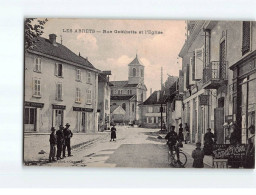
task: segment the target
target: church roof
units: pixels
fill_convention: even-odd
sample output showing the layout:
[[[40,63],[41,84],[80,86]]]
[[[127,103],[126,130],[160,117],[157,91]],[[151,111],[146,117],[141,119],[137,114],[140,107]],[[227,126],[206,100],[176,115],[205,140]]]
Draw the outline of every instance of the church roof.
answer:
[[[112,86],[119,87],[123,87],[128,84],[128,83],[127,79],[126,81],[109,81],[114,85]]]
[[[130,63],[128,64],[130,65],[134,65],[143,66],[141,62],[139,61],[137,53],[136,56],[134,60]]]
[[[129,100],[136,95],[114,95],[113,97],[112,95],[110,99],[113,100],[122,100],[120,101],[125,100]]]

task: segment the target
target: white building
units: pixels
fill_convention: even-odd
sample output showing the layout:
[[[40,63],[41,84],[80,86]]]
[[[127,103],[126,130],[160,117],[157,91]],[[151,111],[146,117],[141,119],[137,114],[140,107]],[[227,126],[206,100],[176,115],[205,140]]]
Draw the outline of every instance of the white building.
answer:
[[[24,91],[24,132],[50,132],[51,126],[58,128],[59,125],[65,125],[65,123],[70,123],[71,129],[75,132],[96,132],[98,124],[96,114],[97,116],[98,78],[98,71],[88,60],[74,53],[63,45],[56,42],[56,34],[50,34],[49,39],[39,38],[34,47],[25,52],[24,81],[25,88]]]

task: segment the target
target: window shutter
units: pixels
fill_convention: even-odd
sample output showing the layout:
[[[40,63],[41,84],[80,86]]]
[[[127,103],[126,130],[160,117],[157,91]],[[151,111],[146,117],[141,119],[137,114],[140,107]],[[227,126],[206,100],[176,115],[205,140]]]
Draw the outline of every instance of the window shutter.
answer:
[[[55,73],[54,73],[56,77],[58,74],[58,65],[59,64],[55,63]]]
[[[32,89],[33,93],[31,94],[36,95],[35,91],[35,87],[36,83],[35,84],[36,79],[34,77],[32,80]]]
[[[194,82],[195,79],[195,77],[194,74],[195,76],[193,69],[194,64],[193,61],[193,57],[190,58],[189,73],[189,84],[191,85],[195,84],[195,80]]]
[[[202,79],[203,72],[204,62],[204,45],[202,48],[198,49],[195,50],[195,80],[198,80]]]
[[[189,88],[189,71],[190,73],[189,69],[189,65],[187,65],[186,70],[186,88]]]
[[[250,47],[251,31],[251,26],[250,22],[246,21],[244,21],[243,24],[243,29],[242,44],[242,55],[243,55],[250,51]]]

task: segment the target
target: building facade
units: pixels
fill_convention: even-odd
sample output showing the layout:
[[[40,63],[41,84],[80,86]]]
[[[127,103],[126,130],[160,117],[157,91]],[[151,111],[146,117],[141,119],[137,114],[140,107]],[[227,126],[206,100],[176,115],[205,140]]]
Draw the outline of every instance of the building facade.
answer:
[[[110,127],[110,98],[111,88],[112,84],[109,81],[109,75],[111,75],[111,71],[104,71],[98,74],[98,112],[99,116],[98,117],[99,127],[99,131],[103,131],[109,129]]]
[[[142,116],[141,125],[142,127],[151,128],[160,128],[161,126],[161,106],[163,107],[162,114],[162,123],[166,128],[166,104],[165,97],[163,91],[154,91],[144,102],[139,105],[142,113],[141,116]]]
[[[56,34],[50,34],[49,39],[39,38],[34,47],[25,52],[24,79],[24,132],[49,133],[51,128],[54,127],[58,129],[59,125],[65,125],[65,123],[70,123],[71,129],[75,132],[94,132],[98,130],[97,111],[98,87],[98,71],[87,59],[75,54],[63,45],[56,42]]]
[[[172,86],[171,86],[169,90],[169,94],[167,98],[166,99],[166,112],[167,116],[166,119],[167,129],[170,130],[170,126],[175,126],[175,130],[178,134],[179,125],[182,124],[182,118],[183,100],[183,94],[180,94],[179,89],[179,79],[177,82],[176,80]]]
[[[135,58],[131,63],[128,64],[129,69],[128,74],[128,80],[122,81],[111,81],[112,86],[111,87],[111,106],[120,105],[125,111],[126,112],[124,120],[126,124],[130,123],[135,124],[135,123],[139,124],[141,121],[141,111],[138,105],[143,102],[146,98],[146,94],[147,90],[146,86],[144,83],[144,67],[140,61],[139,60],[137,54]]]
[[[237,123],[241,143],[246,143],[248,135],[248,127],[255,123],[255,101],[248,97],[255,97],[255,90],[249,90],[249,88],[255,86],[254,74],[255,64],[254,58],[255,44],[255,22],[231,21],[187,21],[188,37],[179,55],[182,59],[182,71],[179,78],[183,80],[183,87],[180,88],[180,92],[183,93],[183,114],[182,112],[183,124],[187,123],[190,128],[190,135],[191,142],[203,141],[203,137],[207,128],[211,128],[215,134],[215,138],[218,144],[229,143],[230,131],[229,127],[223,124]],[[248,95],[242,96],[242,91]]]

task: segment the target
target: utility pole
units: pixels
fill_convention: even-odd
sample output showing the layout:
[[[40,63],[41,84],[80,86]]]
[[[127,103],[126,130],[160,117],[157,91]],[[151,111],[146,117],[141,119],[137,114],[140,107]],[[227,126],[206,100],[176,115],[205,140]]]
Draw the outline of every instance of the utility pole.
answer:
[[[161,104],[160,110],[161,116],[161,132],[163,129],[163,119],[162,121],[163,117],[163,108],[161,96],[162,95],[163,85],[163,69],[161,66],[161,85],[160,96],[159,94],[160,97],[159,97]]]

